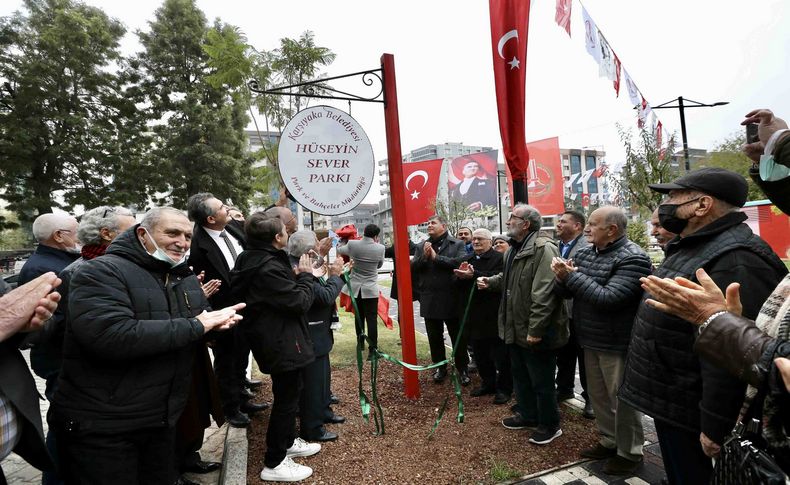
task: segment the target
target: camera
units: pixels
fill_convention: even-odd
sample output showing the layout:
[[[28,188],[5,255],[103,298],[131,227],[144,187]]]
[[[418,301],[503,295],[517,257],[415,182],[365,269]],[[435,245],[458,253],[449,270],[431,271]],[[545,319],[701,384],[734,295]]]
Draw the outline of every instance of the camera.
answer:
[[[748,144],[755,143],[759,141],[758,129],[758,125],[755,123],[750,123],[746,125],[746,143]]]

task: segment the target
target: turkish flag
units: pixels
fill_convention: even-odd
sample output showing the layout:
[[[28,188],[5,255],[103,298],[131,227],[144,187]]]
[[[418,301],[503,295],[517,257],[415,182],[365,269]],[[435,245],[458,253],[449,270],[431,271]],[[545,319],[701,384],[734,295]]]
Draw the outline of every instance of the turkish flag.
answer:
[[[525,91],[526,61],[530,0],[489,0],[494,75],[500,130],[506,164],[515,181],[526,181],[529,156],[525,136]],[[512,195],[519,196],[517,191]]]
[[[429,217],[436,213],[435,206],[437,192],[443,159],[435,159],[426,161],[407,163],[402,164],[405,194],[406,225],[415,225],[427,221]]]
[[[555,21],[560,27],[564,28],[569,36],[571,36],[571,16],[572,0],[557,0],[556,5]]]

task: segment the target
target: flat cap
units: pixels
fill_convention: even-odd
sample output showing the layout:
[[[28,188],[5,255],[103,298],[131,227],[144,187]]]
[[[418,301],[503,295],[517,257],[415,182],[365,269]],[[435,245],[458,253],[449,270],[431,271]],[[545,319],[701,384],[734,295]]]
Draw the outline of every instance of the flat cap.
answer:
[[[699,169],[684,175],[669,183],[657,184],[650,184],[649,187],[653,190],[660,193],[668,193],[672,190],[696,190],[741,208],[746,203],[748,192],[748,186],[744,177],[737,173],[721,168],[712,167]]]

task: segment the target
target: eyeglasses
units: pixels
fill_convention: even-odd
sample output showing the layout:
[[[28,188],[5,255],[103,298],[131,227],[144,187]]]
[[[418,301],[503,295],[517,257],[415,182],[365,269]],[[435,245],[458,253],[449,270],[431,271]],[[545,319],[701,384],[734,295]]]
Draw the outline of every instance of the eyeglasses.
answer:
[[[518,216],[513,214],[510,214],[508,221],[512,220],[513,219],[519,219],[523,221],[527,220],[523,217]]]

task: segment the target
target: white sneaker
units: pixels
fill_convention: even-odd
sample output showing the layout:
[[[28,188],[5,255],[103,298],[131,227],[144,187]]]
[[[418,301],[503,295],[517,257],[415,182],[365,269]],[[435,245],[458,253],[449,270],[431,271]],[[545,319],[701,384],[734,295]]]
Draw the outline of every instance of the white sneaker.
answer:
[[[321,449],[321,445],[317,443],[309,443],[301,438],[297,437],[294,441],[292,445],[287,451],[286,457],[308,457],[317,454]]]
[[[295,463],[290,457],[286,456],[280,464],[274,468],[264,467],[260,475],[261,479],[265,481],[294,482],[303,480],[311,476],[313,472],[312,468]]]

